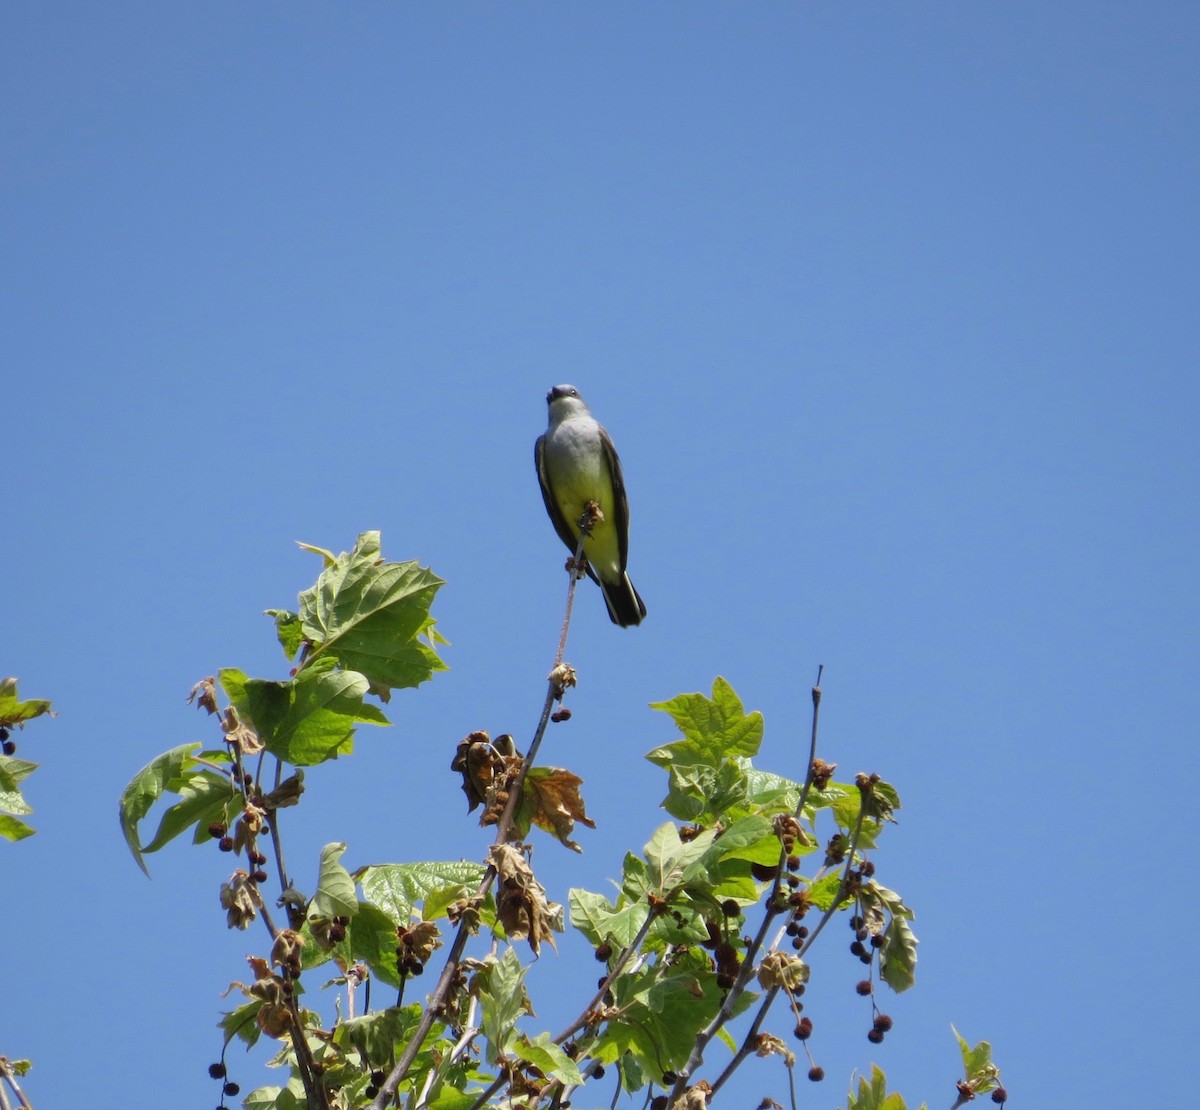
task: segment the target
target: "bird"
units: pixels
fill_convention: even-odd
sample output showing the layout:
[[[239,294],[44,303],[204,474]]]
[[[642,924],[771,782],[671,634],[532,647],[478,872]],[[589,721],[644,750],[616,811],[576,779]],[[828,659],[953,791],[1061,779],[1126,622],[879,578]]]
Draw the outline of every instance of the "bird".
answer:
[[[573,554],[578,546],[581,519],[590,500],[599,506],[602,516],[584,543],[587,573],[600,587],[612,622],[623,627],[639,625],[648,610],[627,574],[629,510],[620,462],[609,434],[593,416],[574,385],[554,385],[545,396],[549,410],[548,429],[535,443],[535,462],[544,503],[557,534]]]

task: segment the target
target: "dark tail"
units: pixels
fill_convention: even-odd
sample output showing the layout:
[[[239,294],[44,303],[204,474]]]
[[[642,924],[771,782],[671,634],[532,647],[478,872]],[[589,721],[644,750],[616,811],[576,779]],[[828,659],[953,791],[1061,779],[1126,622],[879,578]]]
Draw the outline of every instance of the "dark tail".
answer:
[[[600,582],[601,587],[610,618],[616,624],[623,627],[638,625],[648,612],[644,603],[626,573],[621,582],[612,584]]]

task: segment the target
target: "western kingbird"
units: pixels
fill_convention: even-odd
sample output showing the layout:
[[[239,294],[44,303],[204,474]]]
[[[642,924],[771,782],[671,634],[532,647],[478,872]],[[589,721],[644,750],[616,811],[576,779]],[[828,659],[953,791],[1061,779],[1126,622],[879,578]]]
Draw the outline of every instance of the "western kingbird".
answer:
[[[588,501],[596,502],[603,515],[584,544],[588,575],[601,587],[611,621],[624,627],[640,624],[647,610],[626,572],[629,513],[620,462],[608,433],[592,416],[577,390],[571,385],[557,385],[548,392],[549,430],[535,441],[535,459],[543,500],[556,532],[572,553],[577,549],[580,532],[579,523]]]

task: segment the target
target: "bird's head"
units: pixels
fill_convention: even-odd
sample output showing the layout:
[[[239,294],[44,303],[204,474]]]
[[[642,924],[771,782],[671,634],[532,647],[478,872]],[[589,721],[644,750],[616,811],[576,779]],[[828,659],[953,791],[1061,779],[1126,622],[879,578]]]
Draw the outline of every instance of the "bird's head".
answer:
[[[549,390],[546,396],[547,403],[552,406],[555,401],[567,398],[573,398],[582,401],[579,392],[574,386],[566,384],[556,386]]]
[[[589,411],[578,391],[574,386],[564,384],[553,387],[546,396],[551,424],[556,424],[562,420],[578,416],[587,416]]]

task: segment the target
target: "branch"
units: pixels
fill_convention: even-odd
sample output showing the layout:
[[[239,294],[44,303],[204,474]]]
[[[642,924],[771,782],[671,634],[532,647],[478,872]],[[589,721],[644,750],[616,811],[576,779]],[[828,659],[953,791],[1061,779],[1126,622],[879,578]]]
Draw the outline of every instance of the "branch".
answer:
[[[788,907],[779,904],[786,854],[781,844],[780,858],[771,890],[767,897],[764,918],[756,935],[744,954],[737,978],[724,999],[720,1008],[707,1027],[697,1034],[692,1050],[670,1093],[669,1103],[673,1104],[683,1094],[689,1079],[702,1064],[706,1048],[713,1038],[730,1019],[737,1001],[756,972],[755,963],[772,923]],[[795,815],[800,819],[814,776],[813,767],[817,745],[821,689],[819,684],[823,669],[822,664],[818,670],[817,682],[812,689],[813,709],[808,770]],[[743,1045],[743,1052],[735,1059],[738,1064],[750,1050],[749,1046],[778,991],[774,990],[768,992]],[[835,908],[846,882],[845,874],[835,902]],[[723,1082],[731,1068],[727,1068],[718,1081]],[[853,862],[853,848],[848,861]],[[859,825],[860,830],[862,813],[860,808]]]
[[[568,565],[571,573],[563,624],[554,665],[549,678],[549,686],[535,733],[521,767],[509,791],[509,799],[498,823],[494,845],[509,841],[524,782],[542,742],[554,703],[562,697],[565,688],[560,675],[579,568],[583,566],[583,546],[598,516],[599,508],[589,501],[588,510],[580,521],[580,535],[573,560]],[[467,918],[460,921],[438,980],[411,1038],[370,1105],[375,1110],[383,1110],[393,1097],[427,1038],[437,1016],[447,1001],[449,990],[470,935]],[[494,865],[489,863],[475,895],[477,901],[485,898],[497,876]]]
[[[32,1110],[31,1105],[17,1081],[15,1071],[7,1058],[0,1056],[0,1077],[11,1089],[19,1101],[18,1104],[21,1110]],[[0,1085],[0,1100],[5,1110],[9,1110],[10,1106],[2,1085]]]

